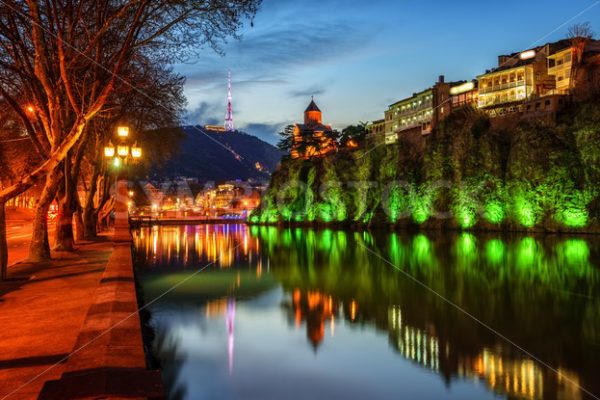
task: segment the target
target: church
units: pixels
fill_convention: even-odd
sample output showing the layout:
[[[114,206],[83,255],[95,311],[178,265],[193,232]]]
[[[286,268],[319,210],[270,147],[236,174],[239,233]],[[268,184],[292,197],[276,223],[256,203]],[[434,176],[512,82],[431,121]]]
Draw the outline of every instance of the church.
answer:
[[[304,113],[304,124],[294,124],[293,141],[291,155],[292,158],[308,158],[322,156],[336,151],[337,145],[335,138],[335,133],[330,125],[324,125],[322,122],[322,112],[316,104],[313,98]]]

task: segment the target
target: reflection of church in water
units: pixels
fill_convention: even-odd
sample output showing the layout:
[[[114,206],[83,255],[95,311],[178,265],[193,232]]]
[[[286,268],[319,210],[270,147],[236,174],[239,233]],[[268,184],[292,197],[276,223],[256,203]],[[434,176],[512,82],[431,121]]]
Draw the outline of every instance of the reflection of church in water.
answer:
[[[342,315],[353,322],[357,316],[357,303],[353,300],[347,303],[342,302],[335,300],[332,296],[324,294],[318,291],[308,291],[304,293],[298,289],[294,289],[292,296],[292,304],[288,304],[288,316],[293,322],[296,327],[299,329],[304,321],[306,324],[307,338],[316,352],[325,337],[327,327],[332,338],[335,333],[335,326],[336,320]]]
[[[330,340],[334,340],[336,320],[342,318],[350,323],[374,323],[379,330],[387,330],[390,344],[402,357],[439,374],[449,384],[454,379],[474,379],[484,381],[489,388],[495,392],[518,398],[531,399],[547,398],[550,392],[555,399],[582,399],[581,391],[573,383],[578,378],[567,370],[561,369],[557,378],[530,359],[498,347],[493,349],[481,346],[475,343],[468,343],[449,332],[436,332],[436,327],[430,324],[421,328],[405,321],[400,306],[393,305],[388,308],[387,316],[381,315],[367,306],[362,307],[354,300],[344,301],[317,290],[302,290],[295,288],[291,294],[291,301],[285,302],[289,322],[299,329],[305,323],[307,339],[316,352],[326,339],[326,331],[330,333]],[[375,321],[368,321],[374,317]]]

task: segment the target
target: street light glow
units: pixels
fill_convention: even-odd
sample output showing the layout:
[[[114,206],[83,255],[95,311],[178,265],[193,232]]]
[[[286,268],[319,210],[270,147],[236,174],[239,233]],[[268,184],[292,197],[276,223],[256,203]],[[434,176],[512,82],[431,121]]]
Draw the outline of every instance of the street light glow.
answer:
[[[131,149],[131,154],[133,158],[141,158],[142,154],[142,150],[141,147],[137,147],[134,143],[134,145]]]
[[[115,153],[115,147],[111,144],[110,143],[108,147],[107,145],[104,149],[104,153],[105,157],[110,158],[114,157]]]
[[[125,145],[119,145],[117,148],[117,152],[118,156],[123,157],[127,157],[129,153],[129,146]]]
[[[122,138],[127,138],[129,134],[129,127],[127,126],[119,126],[117,129],[118,136]]]

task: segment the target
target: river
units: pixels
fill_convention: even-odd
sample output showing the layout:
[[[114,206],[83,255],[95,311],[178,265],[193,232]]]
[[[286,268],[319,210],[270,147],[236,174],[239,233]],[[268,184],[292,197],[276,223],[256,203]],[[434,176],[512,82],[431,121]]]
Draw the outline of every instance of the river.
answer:
[[[137,276],[155,335],[149,344],[161,364],[163,378],[171,399],[476,399],[509,398],[542,399],[586,399],[600,394],[600,237],[497,235],[462,233],[417,233],[363,232],[228,225],[192,225],[143,228],[133,233]]]

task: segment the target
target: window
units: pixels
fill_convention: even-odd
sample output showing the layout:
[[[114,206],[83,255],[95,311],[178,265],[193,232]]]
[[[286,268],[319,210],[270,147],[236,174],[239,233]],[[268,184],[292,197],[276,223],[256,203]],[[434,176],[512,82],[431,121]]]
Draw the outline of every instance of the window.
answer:
[[[557,78],[557,82],[558,80],[559,82],[563,80],[564,79],[563,76],[558,76]]]
[[[570,52],[566,54],[565,57],[565,63],[571,62],[571,57],[572,57]]]
[[[559,66],[563,64],[563,60],[562,59],[558,59],[557,62],[557,66]]]
[[[548,59],[548,68],[552,68],[555,67],[556,63],[555,59]]]
[[[549,100],[545,100],[545,106],[549,106],[551,103],[551,101]]]

